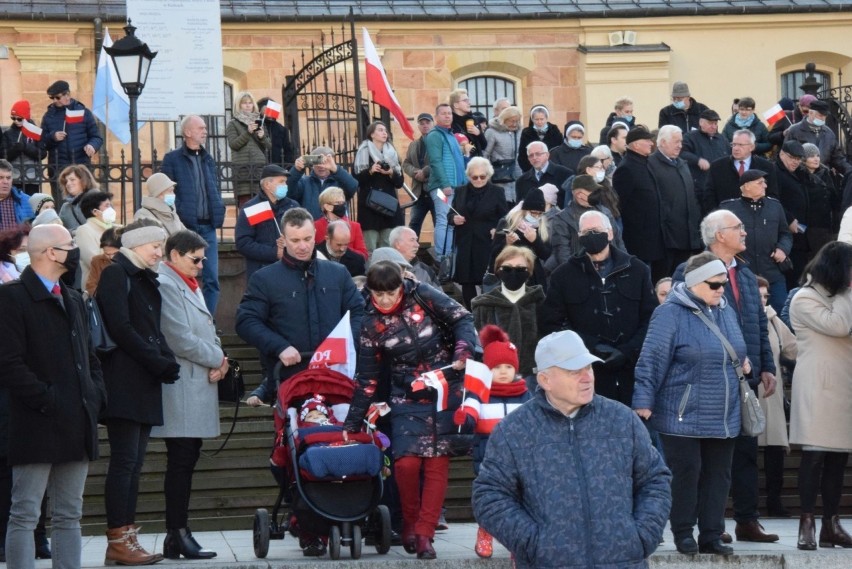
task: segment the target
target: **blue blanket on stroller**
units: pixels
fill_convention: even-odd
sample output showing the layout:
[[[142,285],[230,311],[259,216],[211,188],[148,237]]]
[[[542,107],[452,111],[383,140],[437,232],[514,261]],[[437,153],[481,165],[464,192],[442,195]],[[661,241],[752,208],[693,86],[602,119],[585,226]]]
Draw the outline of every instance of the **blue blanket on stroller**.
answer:
[[[315,479],[343,479],[349,477],[374,477],[380,473],[383,463],[383,456],[381,451],[374,443],[343,445],[313,444],[304,449],[298,459],[300,468]],[[324,432],[343,431],[340,427],[325,426],[302,429],[299,434],[303,439],[312,438],[308,435]]]

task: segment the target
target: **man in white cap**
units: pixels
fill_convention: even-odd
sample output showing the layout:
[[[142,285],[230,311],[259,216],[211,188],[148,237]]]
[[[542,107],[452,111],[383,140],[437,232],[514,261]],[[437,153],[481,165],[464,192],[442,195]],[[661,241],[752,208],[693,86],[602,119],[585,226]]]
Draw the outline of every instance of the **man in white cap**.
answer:
[[[473,486],[473,510],[478,523],[513,552],[517,567],[563,567],[568,559],[583,559],[588,566],[647,567],[646,560],[659,545],[671,504],[670,486],[671,474],[652,444],[645,425],[624,405],[595,395],[592,363],[602,361],[590,353],[576,332],[566,330],[548,335],[539,342],[535,352],[538,388],[532,400],[502,420],[492,433],[482,466]]]

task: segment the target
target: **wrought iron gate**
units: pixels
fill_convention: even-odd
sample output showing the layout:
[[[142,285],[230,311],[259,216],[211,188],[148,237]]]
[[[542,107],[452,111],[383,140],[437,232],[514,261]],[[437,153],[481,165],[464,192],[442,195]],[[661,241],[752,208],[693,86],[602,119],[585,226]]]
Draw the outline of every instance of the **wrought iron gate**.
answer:
[[[290,130],[293,146],[298,155],[308,154],[316,146],[329,146],[335,153],[336,162],[344,167],[350,167],[354,161],[355,153],[370,122],[379,119],[390,125],[390,117],[388,111],[362,98],[354,16],[351,11],[346,21],[342,23],[337,34],[333,28],[330,34],[330,45],[326,45],[327,36],[323,32],[319,48],[312,42],[310,54],[301,53],[301,69],[296,70],[296,62],[292,62],[292,74],[288,75],[282,93],[285,121]]]

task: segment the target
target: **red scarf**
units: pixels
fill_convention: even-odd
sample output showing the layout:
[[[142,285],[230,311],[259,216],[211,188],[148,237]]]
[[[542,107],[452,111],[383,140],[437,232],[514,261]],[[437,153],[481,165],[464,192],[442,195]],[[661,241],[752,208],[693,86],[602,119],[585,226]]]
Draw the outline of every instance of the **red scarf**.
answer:
[[[521,379],[508,383],[492,383],[490,392],[492,396],[505,397],[512,397],[521,395],[527,391],[527,386],[525,381]]]
[[[371,301],[374,307],[382,314],[392,314],[397,311],[401,304],[405,295],[403,291],[399,297],[398,301],[389,309],[384,309],[379,306],[371,294]]]
[[[186,276],[171,263],[167,261],[164,263],[171,268],[190,288],[193,293],[195,293],[199,287],[198,282],[196,278]]]

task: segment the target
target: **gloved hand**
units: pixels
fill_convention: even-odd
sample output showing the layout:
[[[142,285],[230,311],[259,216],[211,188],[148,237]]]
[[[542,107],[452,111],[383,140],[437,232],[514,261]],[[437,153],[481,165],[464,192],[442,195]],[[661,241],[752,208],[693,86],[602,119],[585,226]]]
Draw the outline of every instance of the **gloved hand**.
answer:
[[[460,426],[464,425],[465,421],[468,416],[463,407],[459,407],[454,413],[453,417],[453,421],[455,425]]]
[[[160,376],[160,381],[165,384],[170,384],[174,383],[179,379],[180,371],[180,366],[177,362],[173,361],[166,366],[163,372]]]
[[[627,358],[622,352],[613,346],[603,343],[599,343],[593,348],[592,352],[598,357],[604,360],[603,365],[609,369],[619,369],[627,363]]]

